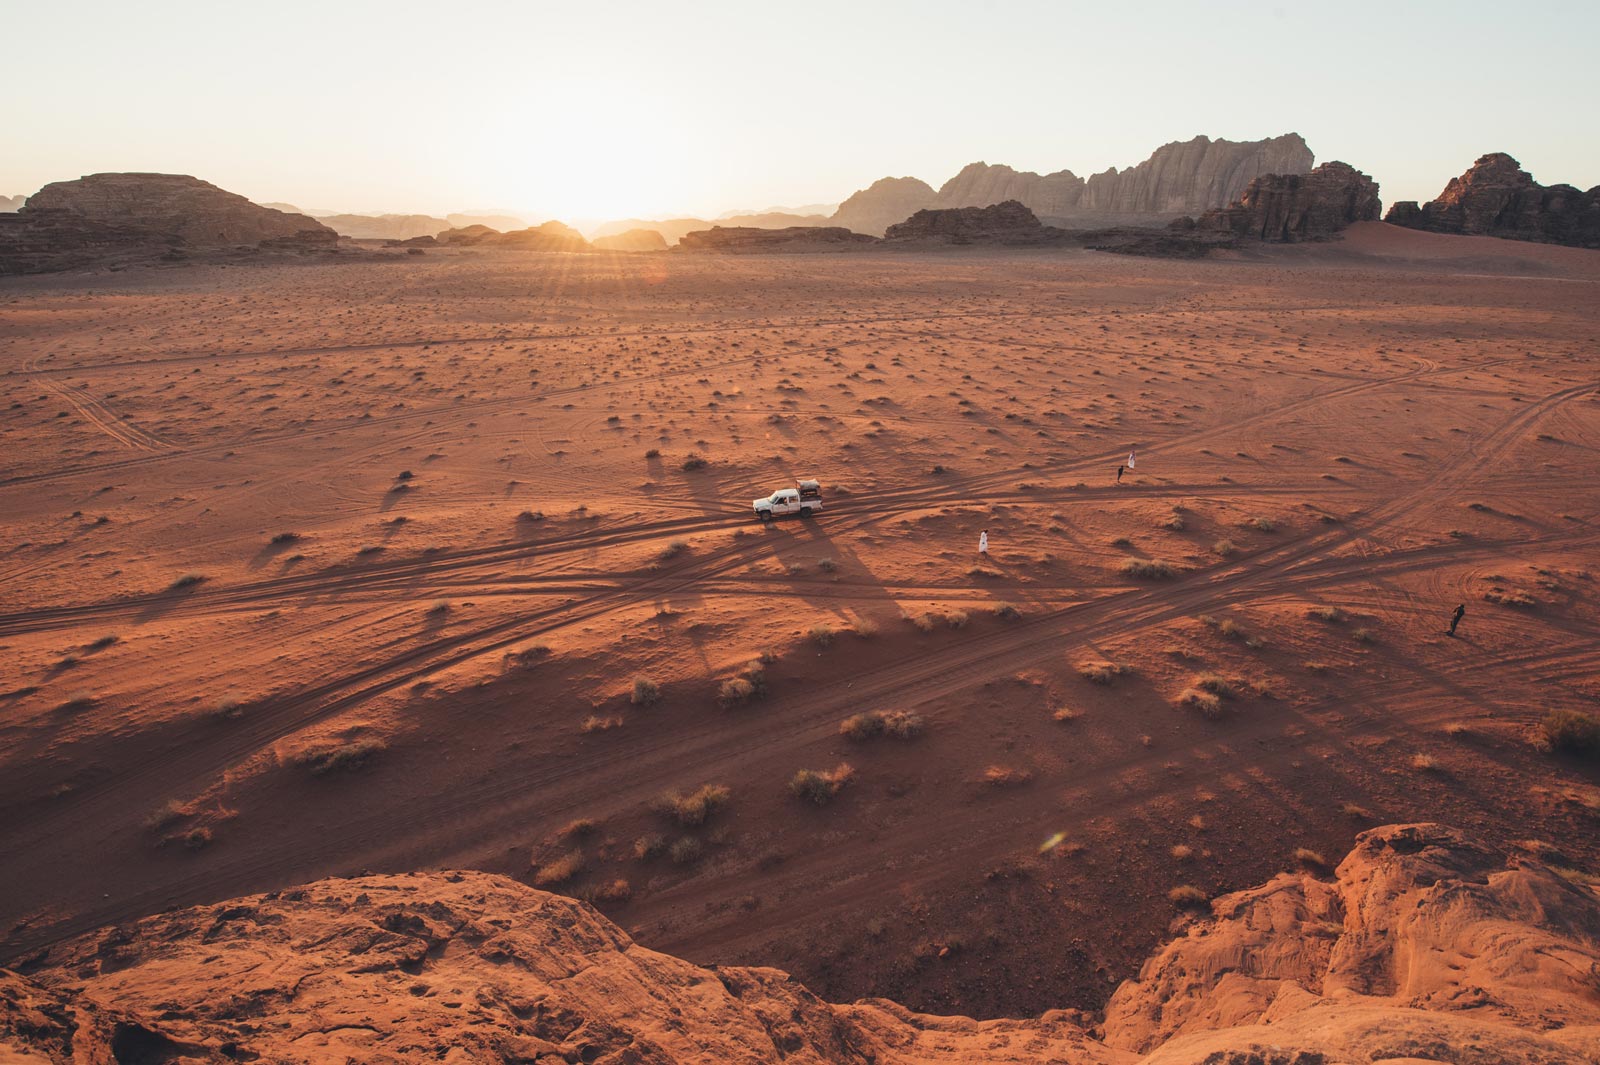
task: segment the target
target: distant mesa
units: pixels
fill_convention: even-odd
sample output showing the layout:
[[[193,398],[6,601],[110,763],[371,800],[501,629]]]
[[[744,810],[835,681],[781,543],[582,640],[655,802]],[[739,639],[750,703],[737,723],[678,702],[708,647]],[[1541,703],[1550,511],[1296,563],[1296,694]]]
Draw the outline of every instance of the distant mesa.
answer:
[[[50,184],[33,194],[17,213],[0,215],[0,273],[42,272],[96,264],[109,259],[132,259],[162,254],[168,258],[181,257],[189,252],[241,247],[304,251],[333,250],[339,234],[312,218],[267,208],[191,176],[135,173],[105,173]]]
[[[662,251],[668,249],[668,243],[662,234],[655,229],[635,228],[619,234],[598,236],[591,242],[597,250],[629,252],[643,252]]]
[[[1184,142],[1172,142],[1156,150],[1147,160],[1122,172],[1112,168],[1084,179],[1067,169],[1044,175],[981,162],[969,164],[936,191],[916,178],[885,178],[844,200],[831,222],[876,235],[918,210],[981,207],[1014,200],[1029,208],[1043,224],[1067,227],[1163,224],[1179,217],[1222,207],[1239,198],[1251,180],[1266,174],[1303,174],[1311,170],[1315,156],[1299,134],[1291,133],[1263,140],[1238,142],[1199,136]]]
[[[477,225],[487,226],[503,232],[511,231],[528,226],[528,221],[520,216],[500,213],[452,213],[445,216],[448,227],[461,228]]]
[[[433,236],[453,227],[446,219],[423,215],[386,214],[382,215],[339,214],[321,217],[320,221],[343,236],[358,239],[405,240],[418,236]]]
[[[926,241],[957,244],[986,243],[1013,245],[1058,242],[1067,235],[1063,230],[1042,225],[1032,210],[1014,199],[989,206],[920,210],[904,221],[888,227],[885,239],[891,242]]]
[[[28,198],[25,194],[15,196],[0,196],[0,213],[10,213],[18,211],[24,204]]]
[[[819,214],[807,215],[784,212],[766,212],[757,214],[736,213],[723,216],[715,221],[698,218],[681,218],[662,220],[650,220],[634,218],[607,222],[594,229],[595,238],[614,236],[636,229],[652,230],[660,234],[668,245],[674,245],[687,233],[709,229],[714,226],[777,229],[796,227],[825,226],[829,224],[828,216]]]
[[[747,252],[829,250],[841,250],[855,246],[869,246],[878,243],[875,238],[853,232],[845,227],[817,227],[801,226],[779,229],[715,226],[709,229],[687,233],[679,241],[676,250],[690,252]]]
[[[1330,161],[1305,174],[1271,174],[1254,178],[1237,201],[1226,207],[1207,211],[1195,225],[1200,229],[1229,233],[1242,238],[1270,242],[1299,242],[1331,239],[1346,227],[1357,222],[1378,220],[1382,214],[1378,183],[1344,162]],[[1190,229],[1187,218],[1174,226],[1179,229]]]
[[[1420,206],[1415,200],[1394,203],[1384,221],[1399,226],[1439,233],[1486,236],[1600,249],[1600,185],[1585,192],[1570,185],[1541,186],[1521,168],[1517,160],[1505,152],[1483,155],[1462,176],[1452,179],[1438,198]]]
[[[557,221],[549,221],[541,225],[503,233],[483,224],[476,224],[444,231],[435,237],[436,242],[444,245],[500,248],[520,250],[560,252],[580,252],[592,250],[592,246],[577,230]]]
[[[925,182],[913,177],[887,177],[878,180],[866,189],[858,191],[843,201],[832,217],[832,223],[862,233],[878,236],[884,235],[888,227],[933,204],[938,193]]]

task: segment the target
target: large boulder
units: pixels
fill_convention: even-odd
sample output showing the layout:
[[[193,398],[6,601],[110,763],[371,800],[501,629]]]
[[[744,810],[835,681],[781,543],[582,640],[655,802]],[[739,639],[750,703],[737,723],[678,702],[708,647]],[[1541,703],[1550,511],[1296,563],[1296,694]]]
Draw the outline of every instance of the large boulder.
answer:
[[[1406,200],[1394,204],[1384,221],[1400,226],[1442,233],[1489,236],[1600,249],[1600,185],[1585,192],[1569,185],[1541,186],[1507,153],[1493,153],[1480,157],[1467,172],[1451,180],[1438,198],[1422,205]]]
[[[1293,242],[1330,239],[1351,223],[1376,220],[1382,215],[1378,183],[1344,162],[1334,161],[1320,165],[1308,174],[1264,175],[1251,181],[1238,201],[1227,207],[1206,212],[1199,221],[1199,228],[1231,233],[1240,237],[1271,242]]]
[[[135,173],[104,173],[48,184],[32,195],[20,213],[25,216],[35,211],[66,210],[93,222],[142,230],[157,238],[196,248],[257,243],[264,240],[310,234],[329,246],[337,241],[337,233],[311,217],[266,208],[202,180],[186,175]]]

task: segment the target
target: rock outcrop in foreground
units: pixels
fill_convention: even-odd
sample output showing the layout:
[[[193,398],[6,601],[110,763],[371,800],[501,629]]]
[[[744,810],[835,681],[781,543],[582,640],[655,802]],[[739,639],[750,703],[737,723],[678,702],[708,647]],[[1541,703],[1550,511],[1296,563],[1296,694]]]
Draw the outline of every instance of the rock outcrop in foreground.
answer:
[[[1383,827],[1364,834],[1331,881],[1285,873],[1261,887],[1220,898],[1115,993],[1098,1030],[1078,1013],[984,1022],[917,1015],[882,1000],[830,1006],[776,969],[699,967],[640,947],[588,906],[485,873],[446,873],[361,877],[169,913],[69,941],[0,976],[0,1059],[29,1062],[224,1061],[368,1061],[669,1063],[1091,1063],[1095,1065],[1321,1065],[1390,1061],[1590,1065],[1600,1057],[1600,894],[1534,862],[1513,860],[1439,825]]]
[[[840,227],[821,227],[801,226],[775,229],[735,226],[714,226],[710,229],[685,233],[673,250],[683,252],[801,252],[809,250],[838,250],[856,245],[873,245],[877,239]]]
[[[1384,221],[1404,227],[1448,234],[1479,235],[1600,249],[1600,185],[1585,192],[1569,185],[1540,186],[1506,153],[1494,153],[1480,157],[1466,173],[1451,180],[1438,198],[1420,206],[1413,200],[1394,203]]]
[[[1319,166],[1307,174],[1267,175],[1251,180],[1240,199],[1227,207],[1206,212],[1199,220],[1198,228],[1231,233],[1239,237],[1270,242],[1299,242],[1331,239],[1343,228],[1359,221],[1377,221],[1382,214],[1378,183],[1344,162],[1332,161]]]

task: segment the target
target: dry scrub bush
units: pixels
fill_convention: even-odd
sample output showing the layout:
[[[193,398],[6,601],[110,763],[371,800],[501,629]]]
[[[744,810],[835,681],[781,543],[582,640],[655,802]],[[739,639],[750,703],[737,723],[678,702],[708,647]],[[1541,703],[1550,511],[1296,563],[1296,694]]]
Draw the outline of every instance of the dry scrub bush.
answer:
[[[1320,852],[1307,848],[1302,847],[1296,849],[1293,856],[1296,863],[1317,870],[1324,870],[1328,868],[1328,862]]]
[[[866,618],[859,618],[851,624],[851,630],[864,639],[878,636],[879,628],[876,622]]]
[[[809,634],[810,639],[819,646],[825,648],[831,646],[835,636],[835,630],[829,625],[822,622],[811,627]]]
[[[683,461],[681,465],[681,469],[686,472],[690,472],[700,470],[707,466],[708,462],[705,458],[695,453],[690,453]]]
[[[1193,855],[1193,850],[1190,846],[1183,844],[1173,845],[1170,852],[1173,859],[1183,861],[1190,859]]]
[[[1070,723],[1076,721],[1080,716],[1080,712],[1072,708],[1062,707],[1054,710],[1052,714],[1052,719],[1058,723]]]
[[[1077,669],[1080,676],[1093,683],[1104,685],[1109,685],[1120,675],[1124,672],[1123,668],[1113,663],[1106,661],[1086,661],[1078,664]]]
[[[577,818],[570,821],[559,830],[557,834],[559,838],[580,838],[595,835],[599,830],[599,824],[594,818]]]
[[[189,816],[190,812],[185,804],[175,800],[170,800],[148,816],[145,821],[145,827],[152,831],[160,831]]]
[[[700,840],[689,836],[685,836],[673,842],[669,850],[670,859],[676,864],[685,865],[696,863],[703,856],[703,845]]]
[[[669,845],[665,837],[659,834],[650,834],[636,839],[633,844],[633,851],[636,858],[642,861],[658,857],[666,853]]]
[[[1018,620],[1021,616],[1021,611],[1013,604],[1009,602],[1002,602],[994,605],[991,609],[992,614],[1000,620],[1011,621]]]
[[[986,768],[983,777],[983,782],[989,786],[1004,787],[1019,785],[1027,782],[1032,779],[1032,773],[1025,769],[995,764]]]
[[[628,880],[620,877],[601,884],[587,887],[580,892],[578,897],[587,903],[614,903],[628,901],[631,897],[631,886]]]
[[[923,730],[924,721],[921,716],[905,711],[869,711],[854,715],[842,722],[839,730],[841,735],[854,740],[862,740],[883,736],[900,739],[911,739]]]
[[[542,887],[560,884],[575,877],[585,869],[585,858],[580,850],[575,849],[550,862],[538,864],[534,878],[535,885]]]
[[[1437,761],[1430,755],[1423,753],[1417,753],[1411,760],[1411,764],[1414,769],[1425,772],[1434,771],[1438,769]]]
[[[293,756],[294,764],[307,768],[315,775],[324,775],[341,770],[357,768],[363,765],[372,757],[386,749],[386,744],[375,737],[344,743],[307,748]]]
[[[1168,893],[1168,898],[1176,906],[1183,908],[1203,909],[1209,907],[1209,899],[1204,892],[1192,885],[1187,884],[1171,889]]]
[[[1119,567],[1119,572],[1125,576],[1143,579],[1171,579],[1175,574],[1175,570],[1169,563],[1159,560],[1125,559]]]
[[[946,624],[952,629],[958,630],[964,628],[967,624],[969,620],[968,614],[964,611],[958,610],[948,612],[945,616]]]
[[[624,723],[622,717],[609,716],[603,717],[596,715],[588,715],[580,725],[580,730],[584,735],[621,727]]]
[[[642,676],[638,676],[633,679],[630,701],[635,706],[648,706],[657,702],[661,697],[659,685],[651,679]]]
[[[1542,729],[1545,740],[1551,751],[1600,759],[1600,720],[1590,715],[1571,710],[1556,710],[1547,714],[1542,723]]]
[[[1328,605],[1313,608],[1307,611],[1308,617],[1328,623],[1338,623],[1344,620],[1344,612],[1337,606]]]
[[[685,827],[697,826],[704,823],[712,813],[726,805],[730,798],[730,790],[725,786],[707,784],[690,794],[669,793],[663,796],[660,802],[660,808]]]
[[[751,663],[735,677],[725,680],[719,688],[719,701],[724,705],[736,705],[766,695],[766,688],[763,662],[770,660],[770,656],[764,654],[761,659]]]
[[[1213,552],[1221,557],[1229,557],[1236,553],[1236,547],[1233,542],[1227,539],[1220,539],[1213,544]]]
[[[1175,700],[1179,705],[1193,708],[1208,720],[1216,720],[1224,716],[1225,710],[1222,700],[1215,694],[1194,688],[1187,688]]]
[[[854,769],[847,763],[841,763],[832,770],[826,771],[803,769],[796,772],[790,782],[790,790],[796,796],[817,805],[827,804],[854,776]]]
[[[686,540],[679,538],[670,541],[658,554],[658,559],[662,561],[669,560],[684,552],[689,546]]]

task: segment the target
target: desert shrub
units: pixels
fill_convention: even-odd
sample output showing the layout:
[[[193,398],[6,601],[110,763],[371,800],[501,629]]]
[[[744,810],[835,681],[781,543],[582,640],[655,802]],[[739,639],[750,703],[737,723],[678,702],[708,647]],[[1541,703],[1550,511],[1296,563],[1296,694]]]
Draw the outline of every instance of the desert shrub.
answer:
[[[1193,855],[1193,848],[1184,844],[1179,844],[1171,847],[1171,856],[1176,860],[1182,861],[1189,860]]]
[[[1180,532],[1185,529],[1185,522],[1182,516],[1177,513],[1173,513],[1160,523],[1161,527],[1170,531]]]
[[[1168,893],[1168,898],[1175,906],[1182,908],[1203,909],[1209,907],[1209,898],[1204,892],[1192,885],[1185,884],[1171,889]]]
[[[571,879],[581,873],[585,867],[585,858],[580,850],[574,849],[552,861],[538,864],[534,878],[535,885],[542,887],[559,884]]]
[[[683,826],[689,827],[701,825],[717,810],[726,805],[730,798],[730,790],[725,786],[708,784],[691,793],[669,793],[661,799],[661,808]]]
[[[650,834],[636,839],[633,844],[633,851],[636,858],[642,861],[659,857],[668,851],[668,843],[665,837],[659,834]]]
[[[1276,524],[1271,520],[1263,517],[1257,517],[1252,519],[1248,522],[1249,526],[1261,532],[1268,533],[1275,532],[1277,528]]]
[[[1019,785],[1027,782],[1032,779],[1032,773],[1028,770],[1015,767],[996,764],[987,766],[982,777],[984,784],[996,787],[1005,787]]]
[[[1221,557],[1229,557],[1236,553],[1236,547],[1231,540],[1225,539],[1220,539],[1213,544],[1213,548],[1214,553]]]
[[[191,572],[180,576],[169,586],[171,590],[176,590],[193,587],[203,582],[207,579],[204,575]]]
[[[980,565],[969,568],[966,572],[969,577],[981,579],[998,579],[1003,576],[999,571],[992,568]]]
[[[1337,623],[1343,621],[1345,616],[1343,612],[1339,607],[1330,605],[1311,608],[1306,614],[1313,619],[1329,623]]]
[[[1157,560],[1135,559],[1125,559],[1118,568],[1123,575],[1140,579],[1171,579],[1176,573],[1169,563]]]
[[[558,831],[559,838],[581,838],[594,835],[599,831],[600,825],[595,819],[584,817],[571,820]]]
[[[630,701],[633,705],[642,706],[654,705],[661,697],[659,685],[655,681],[643,676],[638,676],[633,679]]]
[[[879,631],[877,623],[867,618],[859,618],[851,624],[852,631],[862,638],[871,638],[876,636]]]
[[[961,629],[965,627],[969,620],[969,616],[965,611],[957,610],[949,611],[945,616],[945,622],[952,629]]]
[[[1059,723],[1070,723],[1077,720],[1081,716],[1078,710],[1066,707],[1062,707],[1054,710],[1052,714],[1052,719]]]
[[[625,902],[631,898],[631,886],[628,880],[621,878],[616,878],[585,889],[579,896],[590,903]]]
[[[1302,847],[1296,849],[1294,853],[1295,862],[1306,867],[1319,870],[1328,869],[1328,863],[1322,854],[1312,849]]]
[[[919,631],[923,633],[931,633],[938,625],[938,617],[929,611],[918,615],[903,614],[902,616],[908,621]]]
[[[1078,664],[1077,669],[1080,676],[1093,683],[1104,685],[1109,685],[1123,672],[1123,668],[1113,663],[1106,661],[1086,661]]]
[[[1344,803],[1341,807],[1341,812],[1348,816],[1358,820],[1369,821],[1373,819],[1372,813],[1364,807],[1353,803]]]
[[[644,454],[645,459],[656,459],[660,457],[661,453],[658,448],[649,448]]]
[[[615,728],[623,727],[624,722],[622,718],[617,716],[602,716],[590,714],[584,719],[580,726],[580,731],[584,734],[590,734]]]
[[[295,764],[308,769],[313,775],[324,775],[342,770],[358,768],[364,765],[373,757],[386,749],[386,744],[378,738],[368,738],[342,743],[310,747],[296,754],[293,759]]]
[[[446,600],[440,599],[435,600],[431,603],[427,612],[431,616],[438,617],[449,613],[450,609],[450,603]]]
[[[210,844],[213,838],[211,830],[202,826],[190,829],[183,837],[185,847],[190,850],[196,851],[204,848]]]
[[[1547,714],[1542,723],[1543,734],[1550,749],[1555,752],[1591,757],[1600,757],[1600,720],[1593,716],[1573,710],[1556,710]]]
[[[753,684],[743,676],[725,679],[719,687],[719,701],[726,705],[736,704],[746,702],[755,696],[755,689]]]
[[[841,735],[854,740],[863,740],[884,736],[901,739],[911,739],[921,732],[924,725],[924,719],[919,715],[905,711],[870,711],[853,715],[842,722],[839,730]]]
[[[147,817],[145,821],[145,826],[152,831],[160,831],[189,816],[189,811],[186,805],[175,799],[167,802]]]
[[[835,637],[835,630],[829,625],[820,623],[813,626],[809,631],[810,639],[819,646],[825,648],[831,645]]]
[[[1362,643],[1370,643],[1375,642],[1376,638],[1375,634],[1368,628],[1363,627],[1355,629],[1351,634],[1353,640]]]
[[[1230,697],[1233,693],[1233,688],[1228,680],[1217,674],[1209,673],[1197,676],[1193,682],[1193,686],[1212,694],[1222,697]]]
[[[525,524],[534,524],[545,520],[545,515],[541,512],[530,510],[523,510],[517,516],[517,522]]]
[[[686,836],[674,841],[669,849],[670,858],[674,863],[682,865],[692,864],[698,861],[703,855],[703,845],[697,838]]]
[[[685,551],[688,547],[687,541],[680,539],[672,539],[658,554],[658,559],[663,560],[668,560],[673,558]]]
[[[790,782],[790,789],[793,794],[802,799],[818,805],[827,804],[854,776],[854,769],[847,763],[841,763],[831,770],[825,771],[802,769],[795,773]]]
[[[683,461],[681,465],[681,469],[686,472],[696,471],[702,469],[708,465],[708,461],[703,457],[695,453],[690,453]]]
[[[1425,753],[1419,753],[1414,755],[1411,761],[1411,766],[1418,771],[1429,772],[1439,769],[1436,759]]]
[[[270,542],[274,545],[282,545],[292,543],[297,541],[302,538],[299,533],[291,531],[285,531],[277,534],[272,537]]]
[[[836,571],[838,567],[837,563],[831,558],[824,557],[817,562],[818,568],[825,572],[832,573]]]
[[[1222,700],[1213,693],[1194,688],[1187,688],[1177,697],[1176,702],[1180,705],[1195,709],[1204,717],[1212,721],[1224,716],[1225,710]]]
[[[1021,618],[1021,611],[1013,604],[1009,602],[1002,602],[994,605],[991,609],[992,614],[997,618],[1008,621],[1013,621]]]

